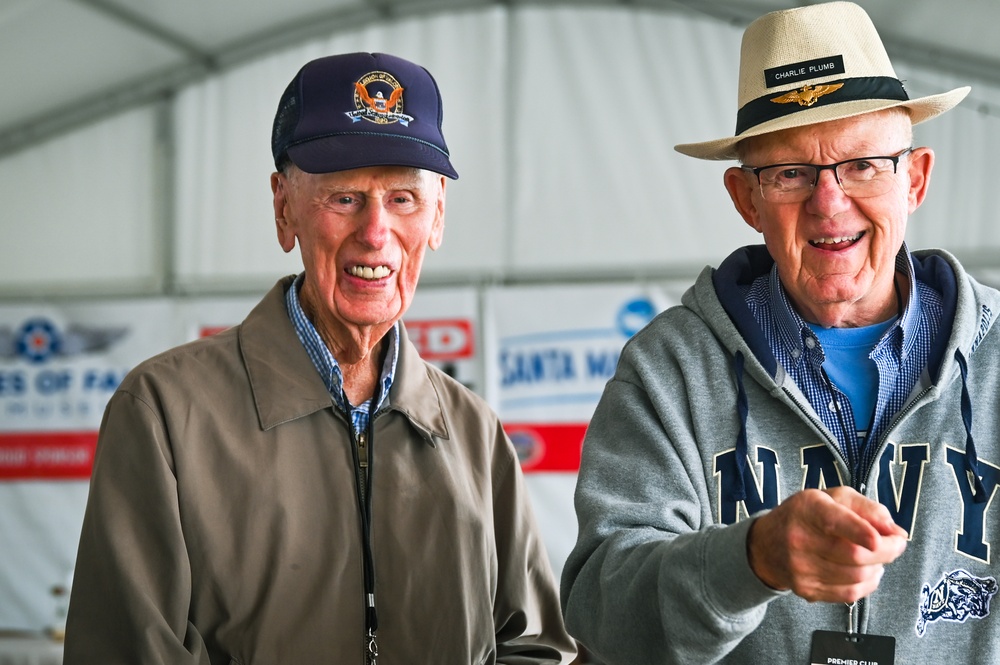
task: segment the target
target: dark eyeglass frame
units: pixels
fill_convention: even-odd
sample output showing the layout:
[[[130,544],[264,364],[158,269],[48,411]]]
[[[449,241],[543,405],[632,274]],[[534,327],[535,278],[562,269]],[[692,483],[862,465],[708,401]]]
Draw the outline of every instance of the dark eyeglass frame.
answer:
[[[773,164],[756,167],[741,164],[740,169],[753,173],[756,177],[762,196],[764,195],[762,183],[760,179],[760,173],[768,169],[784,167],[809,167],[815,170],[815,175],[810,186],[810,191],[815,188],[822,171],[831,169],[838,184],[843,190],[843,185],[838,172],[839,167],[846,164],[882,159],[891,161],[894,174],[898,172],[898,163],[901,158],[916,149],[912,146],[892,155],[870,156],[850,159],[831,164],[822,165],[798,162],[794,163],[783,163]]]

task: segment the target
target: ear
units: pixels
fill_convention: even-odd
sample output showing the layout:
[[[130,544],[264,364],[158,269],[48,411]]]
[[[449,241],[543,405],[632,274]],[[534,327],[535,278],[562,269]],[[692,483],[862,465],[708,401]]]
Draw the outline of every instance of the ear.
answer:
[[[439,176],[440,186],[437,202],[435,218],[432,224],[431,232],[428,241],[428,247],[432,250],[436,250],[442,245],[444,228],[446,180],[445,176]]]
[[[912,214],[922,203],[927,193],[931,174],[935,159],[933,149],[921,147],[913,150],[910,154],[906,156],[909,179],[908,204],[909,213]]]
[[[286,176],[276,172],[271,174],[270,182],[273,196],[273,206],[278,242],[284,252],[289,253],[295,248],[296,237],[289,218],[290,210],[287,198],[287,194],[290,184]]]
[[[758,232],[762,232],[759,217],[759,213],[753,200],[753,196],[757,190],[755,183],[755,177],[740,167],[729,167],[724,174],[724,183],[734,205],[747,224]]]

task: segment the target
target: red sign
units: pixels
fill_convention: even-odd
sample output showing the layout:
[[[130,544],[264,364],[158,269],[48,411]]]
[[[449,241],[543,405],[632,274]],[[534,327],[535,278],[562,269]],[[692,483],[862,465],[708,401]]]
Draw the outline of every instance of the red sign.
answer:
[[[203,338],[211,336],[223,331],[227,329],[232,326],[202,326],[199,332],[199,336]]]
[[[91,473],[98,435],[97,431],[89,432],[0,433],[0,480],[27,480],[50,479],[67,480],[88,479]]]
[[[472,323],[467,319],[450,319],[448,320],[408,320],[404,322],[409,337],[425,360],[434,360],[438,361],[464,359],[474,357],[474,337]]]
[[[588,423],[576,424],[518,424],[506,423],[503,428],[513,443],[524,472],[577,472],[579,468],[583,440]]]

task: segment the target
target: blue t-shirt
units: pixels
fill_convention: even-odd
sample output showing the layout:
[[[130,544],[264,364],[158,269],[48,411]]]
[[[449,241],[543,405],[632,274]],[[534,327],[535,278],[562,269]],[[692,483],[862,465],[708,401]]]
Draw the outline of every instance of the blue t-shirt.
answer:
[[[855,425],[859,438],[863,438],[869,427],[878,395],[879,377],[877,366],[870,356],[875,346],[897,319],[894,317],[888,321],[868,326],[853,328],[826,328],[813,324],[808,324],[820,342],[825,355],[822,367],[833,384],[849,398],[855,418]]]

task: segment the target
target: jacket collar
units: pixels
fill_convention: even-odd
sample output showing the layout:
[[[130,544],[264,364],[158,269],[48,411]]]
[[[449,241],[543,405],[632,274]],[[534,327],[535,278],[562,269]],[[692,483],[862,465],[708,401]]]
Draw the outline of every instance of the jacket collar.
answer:
[[[434,439],[448,440],[450,436],[439,390],[442,381],[432,381],[431,374],[437,371],[421,358],[416,348],[409,339],[404,325],[400,326],[400,353],[397,363],[396,375],[389,395],[388,408],[402,413],[429,444],[434,445]]]
[[[334,406],[328,390],[297,336],[285,306],[285,293],[296,277],[292,275],[280,280],[250,313],[241,325],[239,331],[240,348],[252,391],[260,426],[265,430]],[[430,374],[433,370],[426,365],[401,326],[400,331],[400,353],[395,381],[390,392],[388,409],[402,413],[427,442],[433,444],[434,438],[447,439],[449,435],[440,397]]]

